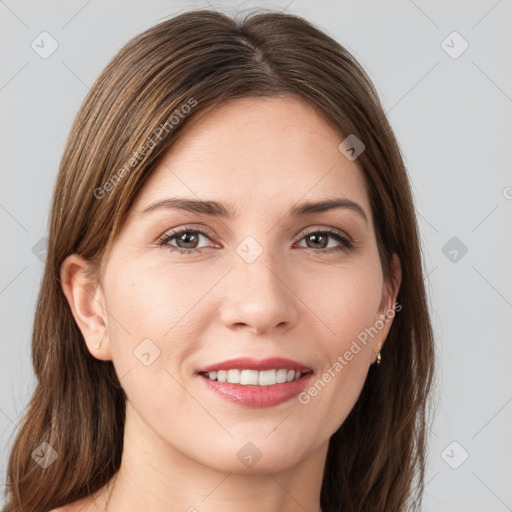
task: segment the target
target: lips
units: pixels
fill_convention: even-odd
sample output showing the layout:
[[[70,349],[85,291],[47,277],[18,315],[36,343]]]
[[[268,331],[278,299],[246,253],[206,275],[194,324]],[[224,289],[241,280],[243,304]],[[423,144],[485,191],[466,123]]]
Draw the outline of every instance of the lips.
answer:
[[[222,398],[240,406],[256,408],[263,408],[278,405],[291,399],[300,393],[307,385],[311,379],[313,373],[312,369],[299,362],[283,358],[275,357],[262,360],[257,360],[249,358],[240,358],[229,360],[203,367],[197,372],[209,390]],[[294,377],[290,380],[283,378],[286,372],[287,377]],[[251,381],[244,380],[244,373]],[[255,373],[259,377],[254,380]]]
[[[222,370],[230,370],[234,369],[243,370],[247,369],[259,371],[284,369],[297,371],[303,373],[307,373],[312,371],[312,369],[297,361],[279,357],[273,357],[262,360],[258,360],[250,358],[238,358],[224,361],[200,368],[196,373],[207,373]]]

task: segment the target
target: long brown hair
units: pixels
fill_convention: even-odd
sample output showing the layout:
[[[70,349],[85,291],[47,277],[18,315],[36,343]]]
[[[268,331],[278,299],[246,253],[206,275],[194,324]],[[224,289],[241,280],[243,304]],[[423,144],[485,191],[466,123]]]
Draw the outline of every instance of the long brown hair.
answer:
[[[230,99],[255,96],[297,96],[311,103],[343,137],[353,134],[366,145],[357,161],[366,179],[384,278],[391,279],[391,255],[397,253],[402,265],[402,280],[397,300],[402,307],[394,320],[382,353],[382,365],[372,365],[360,397],[344,424],[331,437],[321,491],[321,505],[324,512],[404,511],[419,508],[424,485],[430,394],[433,380],[434,343],[425,290],[416,216],[407,173],[394,135],[369,77],[350,53],[332,38],[297,15],[261,10],[239,18],[208,10],[193,10],[160,23],[129,41],[105,68],[88,93],[76,117],[63,154],[52,203],[47,257],[34,320],[32,358],[38,384],[24,416],[9,459],[7,484],[8,510],[15,512],[45,512],[90,495],[104,486],[119,468],[122,456],[126,398],[111,361],[100,361],[90,355],[60,285],[60,267],[66,257],[74,252],[100,267],[135,198],[157,162],[177,139],[187,120]],[[57,459],[44,470],[31,455],[45,441],[56,451]]]

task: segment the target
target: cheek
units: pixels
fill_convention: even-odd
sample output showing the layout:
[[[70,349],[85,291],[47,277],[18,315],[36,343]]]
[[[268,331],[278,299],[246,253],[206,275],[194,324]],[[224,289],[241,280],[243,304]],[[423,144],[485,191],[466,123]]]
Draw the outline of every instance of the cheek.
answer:
[[[306,272],[297,284],[298,295],[303,303],[318,321],[319,327],[326,338],[331,340],[328,346],[339,346],[373,324],[377,317],[382,295],[382,276],[378,262],[365,258],[363,262],[354,260],[346,264],[328,267],[321,269],[314,274]]]
[[[110,268],[105,280],[107,310],[111,318],[110,326],[132,339],[154,338],[156,343],[169,337],[173,331],[180,330],[186,323],[190,329],[189,315],[217,280],[217,272],[204,272],[193,274],[189,271],[182,271],[178,265],[173,266],[164,260],[157,259],[157,263],[145,264],[139,260],[136,265],[127,261],[122,261],[115,267]]]
[[[330,340],[324,340],[323,345],[317,348],[325,355],[323,365],[311,381],[309,386],[298,397],[298,401],[305,408],[305,412],[311,419],[311,430],[315,429],[314,425],[319,417],[323,419],[321,426],[325,438],[331,436],[341,425],[346,419],[359,397],[365,382],[371,361],[371,346],[358,341],[357,336],[361,330],[354,319],[352,326],[348,326]]]
[[[382,296],[382,276],[378,261],[372,260],[336,269],[338,271],[307,280],[310,284],[304,287],[307,291],[307,299],[316,316],[321,319],[317,340],[317,353],[321,355],[320,370],[299,400],[309,411],[312,417],[325,417],[324,428],[328,436],[339,428],[352,409],[362,390],[372,359],[372,348],[365,331],[375,324]],[[316,286],[310,285],[314,281]]]
[[[200,338],[199,334],[208,324],[209,318],[202,314],[202,299],[219,278],[211,272],[208,278],[195,280],[192,274],[174,270],[171,274],[166,264],[131,266],[121,263],[114,268],[122,268],[122,272],[115,272],[113,266],[105,277],[106,303],[109,319],[109,334],[111,341],[113,363],[130,400],[137,403],[149,403],[154,397],[143,396],[149,390],[159,390],[157,396],[172,398],[175,402],[181,400],[184,395],[178,382],[183,380],[180,370],[188,355],[197,351]],[[184,401],[176,405],[186,408],[188,404]]]

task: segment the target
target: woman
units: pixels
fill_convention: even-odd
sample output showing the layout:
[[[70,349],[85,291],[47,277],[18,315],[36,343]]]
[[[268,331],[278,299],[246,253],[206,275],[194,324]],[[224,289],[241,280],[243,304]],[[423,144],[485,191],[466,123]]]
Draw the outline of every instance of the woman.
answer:
[[[191,11],[159,24],[130,41],[104,69],[78,112],[64,152],[52,204],[48,255],[34,323],[33,361],[38,383],[10,456],[8,471],[8,511],[212,511],[217,510],[402,511],[420,508],[426,453],[426,415],[433,374],[433,338],[425,292],[416,220],[408,178],[395,138],[370,79],[346,49],[300,17],[274,12],[255,13],[239,21],[213,11]]]

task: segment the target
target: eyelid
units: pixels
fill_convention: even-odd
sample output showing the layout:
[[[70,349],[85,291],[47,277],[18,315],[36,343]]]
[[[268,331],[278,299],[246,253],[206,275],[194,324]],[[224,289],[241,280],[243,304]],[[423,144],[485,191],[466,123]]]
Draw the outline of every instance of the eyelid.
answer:
[[[193,231],[202,232],[206,235],[212,237],[216,236],[214,232],[210,229],[202,225],[187,224],[187,225],[180,226],[173,228],[168,229],[163,232],[158,238],[159,239],[165,238],[167,236],[185,231]]]
[[[319,232],[323,232],[334,233],[339,235],[343,237],[352,242],[353,242],[352,236],[350,236],[344,231],[340,229],[332,227],[316,225],[310,229],[306,227],[307,231],[303,232],[300,238],[301,239],[309,234]]]

